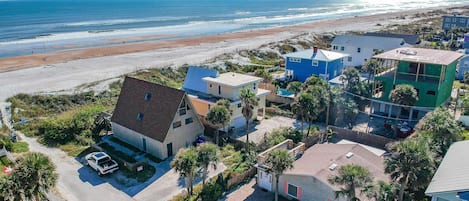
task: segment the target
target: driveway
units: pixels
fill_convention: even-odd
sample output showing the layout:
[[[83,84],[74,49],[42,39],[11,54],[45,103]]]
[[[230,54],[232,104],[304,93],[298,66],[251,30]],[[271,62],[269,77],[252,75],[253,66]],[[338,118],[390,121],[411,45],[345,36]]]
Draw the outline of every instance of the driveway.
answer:
[[[119,171],[110,176],[99,177],[92,169],[82,164],[82,159],[70,157],[60,149],[56,148],[47,147],[37,142],[35,138],[27,137],[18,131],[17,133],[23,140],[29,144],[29,148],[31,152],[39,152],[49,156],[52,161],[56,166],[56,171],[59,176],[56,187],[62,198],[68,201],[136,201],[154,201],[156,196],[160,200],[168,200],[185,189],[184,180],[179,178],[179,174],[170,168],[170,158],[158,164],[150,162],[156,169],[155,175],[146,182],[138,184],[132,184],[132,182],[126,182],[125,178],[121,175]],[[209,170],[209,178],[217,175],[227,168],[221,163],[219,163],[216,170],[212,169]],[[0,111],[2,114],[3,122],[9,122],[10,115],[5,108],[5,104],[0,102]],[[201,179],[195,181],[200,184]],[[53,199],[58,201],[58,198]]]
[[[260,123],[250,123],[249,140],[257,144],[263,141],[267,134],[276,129],[283,127],[292,127],[297,129],[301,129],[301,122],[295,119],[281,116],[274,116],[269,119],[265,119],[258,122]],[[246,139],[244,125],[243,127],[237,128],[234,132],[232,136],[236,139],[244,142]],[[324,129],[325,125],[314,124],[320,127],[320,129]],[[306,122],[303,128],[307,129],[308,125]]]
[[[256,185],[256,179],[254,178],[249,181],[250,182],[241,186],[235,190],[226,195],[224,198],[223,198],[219,200],[230,201],[270,201],[274,200],[274,193],[270,192],[268,192],[260,188]]]
[[[103,179],[98,178],[95,172],[84,166],[76,160],[57,148],[49,148],[37,142],[35,138],[26,137],[18,131],[17,133],[23,140],[29,144],[29,148],[31,152],[39,152],[49,156],[52,161],[56,166],[56,171],[59,176],[56,187],[61,197],[68,201],[81,201],[85,200],[102,201],[131,201],[135,200],[123,192],[115,188]],[[0,104],[4,122],[9,122],[10,115],[5,110],[4,104]]]

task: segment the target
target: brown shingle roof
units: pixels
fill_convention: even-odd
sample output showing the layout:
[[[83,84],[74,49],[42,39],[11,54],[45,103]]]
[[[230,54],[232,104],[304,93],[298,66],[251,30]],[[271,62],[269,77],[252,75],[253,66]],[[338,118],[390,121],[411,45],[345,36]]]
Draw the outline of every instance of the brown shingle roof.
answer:
[[[286,172],[286,174],[313,176],[321,181],[325,184],[330,186],[337,191],[340,187],[332,185],[328,182],[328,177],[331,175],[337,174],[339,168],[344,165],[351,164],[359,165],[368,169],[372,176],[377,180],[389,182],[389,177],[384,172],[384,162],[383,158],[374,154],[359,144],[317,144],[305,151],[302,157],[294,162],[294,168]],[[328,168],[333,164],[337,164],[337,167],[332,171]],[[348,152],[352,152],[353,156],[349,158],[345,157]]]
[[[126,77],[114,112],[111,120],[120,125],[161,142],[165,140],[167,134],[175,115],[182,100],[185,96],[185,92],[180,90],[145,81],[130,77]],[[151,98],[147,101],[145,98],[147,93],[151,93]],[[143,118],[138,120],[139,113],[143,114]]]

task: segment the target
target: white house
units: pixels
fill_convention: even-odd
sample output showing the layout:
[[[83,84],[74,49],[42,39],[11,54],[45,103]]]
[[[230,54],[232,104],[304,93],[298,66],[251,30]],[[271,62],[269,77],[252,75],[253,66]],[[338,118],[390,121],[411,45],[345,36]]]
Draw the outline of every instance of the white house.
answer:
[[[331,44],[333,51],[344,53],[350,56],[344,60],[344,67],[351,67],[363,65],[366,61],[370,59],[375,53],[379,51],[383,52],[397,48],[411,46],[407,44],[403,38],[385,37],[372,36],[352,35],[339,35],[334,38]]]
[[[239,97],[242,89],[249,89],[256,95],[258,103],[254,110],[253,118],[257,118],[258,115],[263,117],[265,114],[265,110],[266,96],[271,92],[268,90],[260,89],[259,84],[263,78],[231,72],[220,74],[214,70],[197,67],[190,67],[186,76],[186,79],[182,88],[188,93],[191,101],[200,117],[205,117],[213,105],[215,105],[218,100],[225,99],[230,101],[231,103],[230,109],[233,111],[230,124],[227,126],[232,126],[237,128],[245,126],[245,120],[242,114],[242,105]]]
[[[469,141],[468,140],[464,141],[456,142],[451,145],[434,176],[433,177],[431,182],[427,188],[425,194],[432,197],[432,201],[465,201],[469,200],[469,157],[466,156],[469,151]]]
[[[184,91],[141,80],[129,77],[126,77],[114,112],[111,119],[114,136],[136,147],[161,159],[164,159],[173,155],[181,148],[186,147],[192,144],[198,136],[203,134],[204,128],[198,117],[197,113],[191,103],[188,97]]]

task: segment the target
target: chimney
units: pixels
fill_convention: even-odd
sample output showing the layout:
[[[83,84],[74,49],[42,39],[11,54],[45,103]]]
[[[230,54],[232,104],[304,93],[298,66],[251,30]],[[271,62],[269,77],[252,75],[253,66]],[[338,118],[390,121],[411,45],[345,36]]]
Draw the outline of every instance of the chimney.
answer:
[[[318,48],[319,47],[315,46],[313,48],[313,53],[316,54],[317,54]]]

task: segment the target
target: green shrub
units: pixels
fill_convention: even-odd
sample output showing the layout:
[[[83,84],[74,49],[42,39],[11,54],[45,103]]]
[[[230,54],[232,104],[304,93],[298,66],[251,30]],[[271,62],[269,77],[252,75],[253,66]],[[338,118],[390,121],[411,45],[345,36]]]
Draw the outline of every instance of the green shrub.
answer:
[[[0,165],[5,166],[9,166],[11,163],[6,156],[2,156],[1,158],[0,156],[0,160],[1,164]]]
[[[91,132],[94,127],[94,119],[96,115],[104,111],[106,109],[100,105],[95,105],[93,106],[87,106],[81,107],[71,111],[64,113],[46,121],[43,121],[40,126],[39,124],[38,133],[43,136],[45,143],[52,145],[61,145],[66,144],[73,141],[78,144],[85,145],[89,145],[91,141],[85,138],[91,139]]]
[[[12,143],[13,145],[11,151],[15,153],[19,153],[28,152],[29,150],[29,144],[25,142],[15,142],[17,143]]]
[[[152,162],[158,163],[162,162],[162,160],[148,153],[147,152],[144,156],[149,160],[154,161]]]
[[[223,188],[220,184],[214,183],[209,183],[203,188],[201,193],[199,194],[199,198],[203,201],[216,201],[221,197],[223,192]]]
[[[130,150],[134,152],[139,152],[141,151],[137,148],[119,139],[115,137],[111,137],[113,138],[110,138],[110,140]]]

